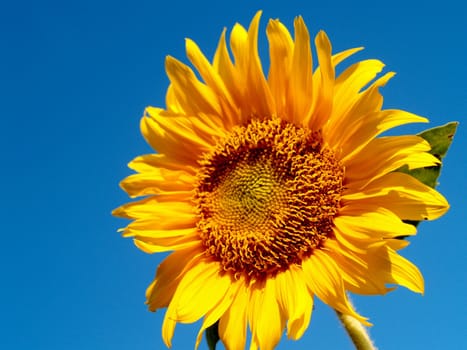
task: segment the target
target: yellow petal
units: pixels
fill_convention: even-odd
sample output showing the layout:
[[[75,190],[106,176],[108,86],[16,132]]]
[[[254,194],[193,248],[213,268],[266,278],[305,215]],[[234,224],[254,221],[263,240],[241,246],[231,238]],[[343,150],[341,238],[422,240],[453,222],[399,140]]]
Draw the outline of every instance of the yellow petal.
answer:
[[[289,338],[296,340],[300,338],[309,325],[313,306],[313,299],[308,290],[304,280],[303,271],[292,264],[288,270],[280,273],[276,276],[278,300],[282,310],[288,320],[287,325],[287,334]]]
[[[222,342],[227,350],[244,349],[246,341],[247,311],[249,301],[248,298],[248,292],[244,284],[239,287],[239,289],[230,308],[227,309],[225,313],[221,318],[219,324],[219,335]]]
[[[369,325],[365,318],[356,313],[349,301],[344,288],[344,284],[338,267],[333,259],[325,252],[319,249],[315,249],[312,255],[307,259],[302,262],[303,269],[310,289],[325,303],[337,310],[345,314],[348,314],[354,317],[362,323]]]
[[[381,110],[383,99],[379,92],[379,88],[385,85],[394,74],[390,72],[375,81],[364,91],[358,97],[353,103],[344,115],[336,116],[326,124],[323,130],[323,135],[329,144],[336,149],[344,148],[343,156],[345,156],[353,150],[351,142],[349,145],[349,139],[358,145],[367,139],[368,143],[374,136],[372,133],[369,137],[362,133],[358,129],[363,127],[368,123],[374,123],[375,119],[374,115],[378,116]],[[362,147],[367,144],[365,142]],[[380,120],[376,118],[377,122]]]
[[[360,91],[372,80],[380,73],[384,66],[384,65],[381,61],[372,59],[358,62],[352,65],[337,77],[335,84],[334,101],[333,110],[329,120],[330,128],[335,128],[344,115],[356,100]]]
[[[404,286],[415,292],[423,293],[423,278],[416,266],[396,253],[392,248],[387,245],[370,250],[367,254],[360,256],[360,260],[355,258],[359,254],[355,254],[353,258],[349,262],[353,263],[355,268],[356,261],[365,261],[366,267],[360,262],[361,267],[363,267],[363,271],[356,272],[362,274],[368,283],[378,286],[382,286],[386,284],[396,284]],[[370,294],[364,288],[360,288],[356,293]],[[341,266],[345,269],[345,263]]]
[[[422,275],[416,266],[406,259],[401,256],[392,249],[388,247],[388,258],[390,262],[391,266],[390,275],[391,273],[392,280],[391,282],[404,286],[414,292],[421,293],[423,294],[424,290],[424,281]]]
[[[362,47],[358,47],[356,48],[348,49],[333,55],[332,58],[332,63],[334,67],[335,67],[349,57],[354,54],[362,50],[364,48]]]
[[[224,134],[223,128],[219,118],[211,115],[207,115],[203,112],[199,112],[196,117],[189,116],[170,113],[157,108],[147,107],[146,112],[162,131],[172,139],[178,140],[178,143],[184,143],[191,144],[199,150],[204,151],[210,148],[217,141],[216,137],[223,136]]]
[[[236,297],[238,291],[241,287],[245,285],[245,281],[240,280],[238,281],[234,281],[230,288],[229,288],[225,297],[221,299],[217,305],[212,308],[206,315],[204,319],[201,327],[198,333],[195,347],[198,348],[203,334],[205,330],[219,320],[224,313],[230,308],[233,302]]]
[[[184,274],[168,307],[165,317],[163,327],[163,339],[166,345],[170,347],[173,334],[174,324],[178,322],[185,323],[191,323],[196,321],[213,309],[226,295],[232,282],[231,277],[227,274],[221,274],[219,264],[215,262],[203,259],[195,264]]]
[[[313,103],[313,116],[309,123],[312,130],[320,130],[331,114],[332,112],[334,95],[333,97],[335,75],[334,66],[332,63],[332,48],[329,39],[324,31],[320,31],[316,37],[315,42],[319,64],[319,69],[317,69],[313,77],[313,81],[314,91],[318,92],[312,95],[315,97]]]
[[[172,348],[172,340],[177,322],[173,319],[167,317],[167,313],[166,312],[164,319],[162,327],[162,338],[165,344],[168,348]]]
[[[310,119],[311,113],[313,91],[312,72],[313,67],[310,43],[310,37],[306,25],[301,17],[297,17],[294,22],[295,34],[295,43],[293,47],[293,51],[292,64],[290,70],[290,77],[287,94],[288,115],[284,116],[293,123],[302,123],[306,125]]]
[[[166,56],[166,70],[169,78],[173,86],[173,91],[180,104],[188,115],[196,115],[201,112],[207,114],[220,115],[221,112],[219,102],[215,94],[210,87],[200,82],[191,69],[191,68],[170,56]]]
[[[358,206],[360,202],[365,202],[366,205],[371,205],[383,207],[388,209],[404,220],[432,220],[437,218],[444,214],[448,209],[449,205],[444,197],[437,191],[423,184],[419,181],[409,175],[397,172],[392,172],[372,182],[361,190],[353,192],[349,189],[342,197],[343,205],[354,205],[353,202]]]
[[[170,221],[171,217],[178,216],[180,213],[185,220],[194,216],[193,204],[189,203],[190,195],[187,195],[182,201],[178,201],[172,196],[152,196],[133,202],[126,204],[116,209],[111,213],[114,215],[131,219],[154,218],[161,219],[166,222]]]
[[[270,65],[268,77],[268,81],[272,96],[274,97],[277,113],[280,116],[287,117],[287,102],[285,90],[288,85],[289,73],[291,62],[292,51],[294,50],[294,44],[287,28],[278,20],[270,20],[267,27],[267,33],[269,45],[270,59]]]
[[[156,168],[153,172],[149,173],[133,174],[124,179],[120,184],[121,188],[127,192],[130,197],[134,197],[172,192],[184,192],[193,190],[195,182],[195,177],[191,174],[184,171],[177,171],[160,168]]]
[[[261,15],[261,11],[258,11],[251,22],[248,32],[248,49],[247,82],[247,97],[250,107],[250,115],[261,117],[275,115],[275,103],[264,75],[258,52],[258,32],[259,22]]]
[[[192,166],[197,166],[197,160],[200,153],[206,150],[206,141],[186,130],[187,125],[189,118],[184,121],[181,130],[183,133],[181,134],[177,127],[181,124],[175,119],[173,122],[174,130],[168,131],[164,130],[160,124],[156,119],[164,110],[152,108],[146,110],[145,116],[141,120],[140,127],[143,135],[147,143],[155,150],[162,154],[165,154],[172,159],[181,163]],[[153,113],[156,115],[152,116],[148,113]]]
[[[230,39],[230,45],[234,60],[233,73],[233,77],[232,77],[235,81],[235,87],[238,91],[239,99],[237,99],[237,102],[245,103],[244,98],[245,95],[247,74],[248,56],[249,52],[248,47],[248,34],[244,27],[237,23],[236,23],[233,28],[231,32]]]
[[[137,237],[142,239],[146,238],[148,241],[167,238],[176,238],[188,236],[195,236],[197,231],[196,227],[169,230],[165,229],[157,229],[157,224],[154,224],[154,219],[151,218],[147,219],[143,219],[137,220],[133,222],[126,228],[124,232],[127,237],[132,236]]]
[[[357,294],[372,295],[383,295],[393,289],[386,287],[387,280],[381,276],[378,269],[381,265],[373,263],[372,255],[378,254],[378,250],[372,249],[371,251],[367,250],[361,255],[354,250],[350,250],[340,242],[331,239],[326,241],[324,246],[328,249],[328,253],[335,262],[339,269],[345,285],[345,289]]]
[[[251,23],[248,32],[240,25],[236,24],[231,33],[231,37],[230,41],[235,63],[232,76],[235,82],[235,89],[237,90],[236,99],[240,114],[238,118],[240,124],[247,122],[253,117],[260,117],[271,116],[275,111],[275,103],[272,95],[263,73],[257,47],[258,27],[261,11],[258,11]]]
[[[361,182],[361,186],[363,187],[373,180],[399,168],[404,165],[408,165],[409,169],[432,166],[439,164],[440,162],[437,158],[427,152],[431,148],[428,142],[420,137],[412,135],[402,136],[384,137],[372,140],[359,152],[347,161],[345,165],[346,169],[346,182]]]
[[[217,71],[219,75],[222,79],[226,87],[230,92],[235,99],[236,96],[238,101],[238,95],[235,95],[236,90],[236,84],[235,77],[234,66],[230,58],[226,43],[225,36],[226,30],[224,29],[219,40],[218,44],[213,60],[213,68]]]
[[[196,227],[176,229],[162,229],[158,230],[145,227],[142,229],[133,229],[127,227],[124,232],[124,237],[134,237],[134,242],[137,247],[145,252],[150,254],[154,253],[163,252],[181,249],[199,244],[200,244],[200,238],[199,233]]]
[[[146,291],[146,303],[151,311],[155,311],[159,308],[166,307],[168,306],[183,275],[192,265],[198,261],[200,256],[203,252],[202,245],[198,245],[171,253],[159,266],[154,280]]]
[[[166,107],[167,111],[178,114],[184,114],[185,112],[184,106],[181,104],[177,97],[177,96],[174,91],[174,84],[170,83],[167,89],[166,96]]]
[[[174,237],[168,237],[153,239],[155,238],[150,239],[150,240],[145,237],[141,237],[137,236],[134,240],[134,244],[142,251],[149,254],[165,252],[190,248],[195,247],[201,244],[201,242],[198,235],[193,233],[192,235],[187,235],[180,237],[172,238]]]
[[[209,62],[196,44],[196,43],[189,39],[186,39],[186,49],[188,57],[206,83],[218,97],[222,111],[223,122],[227,122],[225,126],[232,126],[234,121],[228,118],[236,114],[236,108],[235,103],[220,74],[216,70]]]
[[[365,253],[369,245],[373,244],[377,239],[375,238],[370,239],[370,238],[363,236],[365,238],[354,238],[358,235],[353,232],[349,232],[345,233],[338,228],[334,226],[333,233],[334,231],[335,240],[339,242],[339,244],[349,251],[359,253]]]
[[[230,39],[230,45],[234,59],[234,64],[237,68],[237,66],[246,66],[247,55],[249,51],[248,50],[248,34],[246,30],[243,26],[238,23],[236,23],[232,29]]]
[[[209,311],[225,297],[232,283],[230,275],[221,273],[219,263],[212,261],[205,260],[199,262],[187,271],[180,283],[169,307],[167,313],[169,316],[175,318],[178,322],[189,323],[197,321]]]
[[[354,216],[345,215],[345,210],[342,211],[339,216],[334,219],[334,224],[337,229],[345,235],[348,239],[365,240],[388,238],[403,236],[414,235],[416,234],[416,228],[412,225],[402,222],[399,217],[387,209],[381,207],[372,212],[361,213],[360,215]]]
[[[165,154],[148,154],[137,157],[131,161],[128,165],[129,168],[136,171],[140,173],[158,171],[154,169],[163,168],[170,170],[181,170],[189,173],[195,175],[197,170],[191,166],[186,166],[186,165],[176,161]]]
[[[400,250],[408,246],[411,243],[407,240],[401,239],[397,239],[397,238],[395,239],[387,239],[386,241],[386,245],[395,251]]]
[[[373,139],[381,133],[394,127],[410,123],[423,122],[427,122],[426,119],[411,113],[399,110],[384,110],[386,111],[375,112],[371,112],[367,114],[358,115],[347,127],[345,134],[338,144],[341,145],[342,151],[342,162],[346,163],[348,159],[358,152],[364,147]]]
[[[285,317],[281,312],[276,297],[276,281],[272,278],[268,278],[264,283],[258,282],[253,286],[250,287],[250,306],[248,312],[248,316],[252,338],[252,345],[258,345],[261,350],[272,350],[278,344],[285,326]]]

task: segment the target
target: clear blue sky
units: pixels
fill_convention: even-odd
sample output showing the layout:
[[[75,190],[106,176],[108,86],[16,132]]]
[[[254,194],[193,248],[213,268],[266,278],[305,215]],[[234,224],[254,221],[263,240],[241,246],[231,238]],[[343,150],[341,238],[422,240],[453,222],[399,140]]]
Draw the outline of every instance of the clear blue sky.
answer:
[[[467,346],[466,321],[466,191],[465,178],[466,164],[467,67],[466,12],[459,1],[367,1],[331,1],[328,6],[322,1],[141,1],[137,0],[25,1],[4,1],[0,7],[0,108],[1,196],[2,242],[0,246],[0,349],[69,350],[164,349],[160,334],[163,312],[149,313],[144,304],[144,292],[163,256],[146,255],[135,248],[130,240],[121,238],[116,230],[126,223],[109,215],[113,208],[127,201],[127,197],[118,187],[118,182],[131,172],[125,165],[131,158],[150,151],[139,133],[139,120],[146,105],[163,106],[167,80],[164,70],[164,57],[169,54],[184,60],[184,37],[193,38],[210,57],[223,27],[231,28],[236,21],[247,26],[257,9],[263,9],[261,45],[265,45],[264,26],[268,17],[280,18],[290,29],[295,15],[302,15],[314,36],[320,28],[326,30],[336,51],[362,45],[367,48],[357,58],[379,58],[398,74],[384,90],[386,107],[399,107],[430,118],[432,127],[455,119],[462,124],[446,160],[439,188],[453,206],[448,214],[438,221],[421,225],[419,234],[403,254],[418,265],[425,277],[427,291],[423,297],[400,288],[386,297],[353,297],[358,309],[376,325],[370,330],[380,349],[459,349]],[[282,341],[278,349],[352,349],[351,345],[330,309],[318,302],[308,331],[299,342]],[[199,325],[177,327],[173,349],[191,349]]]

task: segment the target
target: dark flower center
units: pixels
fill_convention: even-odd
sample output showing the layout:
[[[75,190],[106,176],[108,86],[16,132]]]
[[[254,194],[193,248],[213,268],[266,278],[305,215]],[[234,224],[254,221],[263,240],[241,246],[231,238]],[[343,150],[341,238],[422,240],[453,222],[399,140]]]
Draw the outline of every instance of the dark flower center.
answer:
[[[338,212],[342,189],[343,169],[331,151],[323,148],[321,134],[275,118],[264,120],[253,120],[247,126],[235,128],[226,139],[218,143],[213,152],[204,155],[198,176],[199,180],[195,199],[200,217],[198,225],[202,241],[208,254],[219,261],[224,270],[259,279],[286,269],[292,264],[300,264],[302,259],[312,254],[313,249],[319,248],[323,241],[332,234],[333,219]]]

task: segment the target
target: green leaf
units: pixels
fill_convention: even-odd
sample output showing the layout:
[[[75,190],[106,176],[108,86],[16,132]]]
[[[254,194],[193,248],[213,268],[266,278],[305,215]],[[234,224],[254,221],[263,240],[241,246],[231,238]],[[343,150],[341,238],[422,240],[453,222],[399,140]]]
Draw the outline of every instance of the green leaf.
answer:
[[[218,321],[206,329],[205,333],[207,342],[208,344],[209,350],[215,350],[217,344],[220,339],[218,332],[218,326],[219,322]]]
[[[431,148],[430,152],[442,162],[442,160],[445,156],[453,140],[458,124],[457,122],[450,122],[450,123],[424,131],[418,135],[426,140],[430,144]],[[417,179],[428,186],[435,188],[438,184],[438,179],[440,175],[442,164],[435,166],[409,170],[407,166],[402,167],[396,171],[405,173],[410,175]],[[419,221],[407,221],[416,226],[418,225]]]

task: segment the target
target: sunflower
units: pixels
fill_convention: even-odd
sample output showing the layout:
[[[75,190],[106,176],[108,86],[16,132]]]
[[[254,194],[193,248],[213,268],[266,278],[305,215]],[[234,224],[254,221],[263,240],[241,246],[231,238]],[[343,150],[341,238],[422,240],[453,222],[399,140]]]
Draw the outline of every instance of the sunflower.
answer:
[[[299,339],[309,325],[315,296],[341,313],[352,316],[364,324],[370,324],[349,303],[346,291],[366,295],[385,294],[397,284],[423,294],[423,279],[417,267],[396,252],[409,244],[397,237],[414,235],[417,228],[405,222],[436,219],[447,211],[448,204],[442,195],[410,176],[395,170],[405,165],[410,169],[437,165],[440,161],[428,153],[430,145],[418,136],[379,136],[386,130],[406,123],[427,122],[425,118],[400,110],[382,110],[383,99],[378,90],[395,74],[391,72],[378,77],[384,66],[379,60],[364,60],[351,65],[336,76],[336,66],[362,48],[357,48],[333,54],[328,36],[321,30],[314,39],[319,66],[313,70],[309,32],[301,17],[294,19],[294,38],[279,20],[270,20],[267,26],[270,62],[268,75],[264,75],[258,52],[258,29],[261,12],[257,12],[247,30],[238,23],[233,27],[230,38],[230,54],[223,31],[212,64],[193,41],[186,40],[187,56],[201,78],[188,66],[170,56],[166,58],[166,69],[170,82],[166,97],[166,108],[147,107],[141,122],[142,135],[157,153],[136,157],[128,166],[137,172],[123,180],[121,186],[130,196],[143,198],[114,210],[115,215],[133,220],[123,231],[124,236],[133,238],[137,247],[148,253],[173,251],[159,266],[154,280],[146,291],[147,303],[151,311],[167,307],[162,332],[165,344],[170,348],[176,323],[191,323],[203,318],[196,346],[206,328],[218,322],[219,335],[228,350],[245,348],[248,326],[251,332],[251,349],[274,349],[285,329],[290,339]]]

